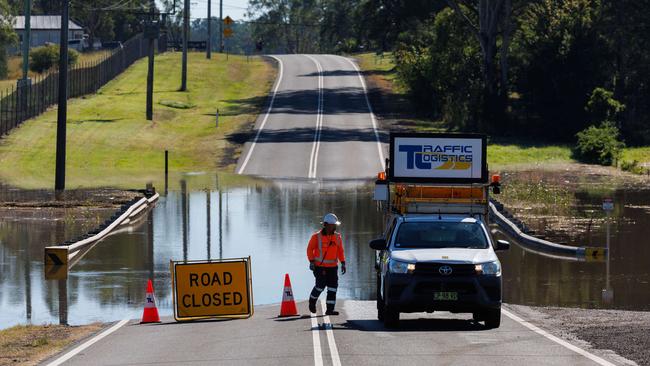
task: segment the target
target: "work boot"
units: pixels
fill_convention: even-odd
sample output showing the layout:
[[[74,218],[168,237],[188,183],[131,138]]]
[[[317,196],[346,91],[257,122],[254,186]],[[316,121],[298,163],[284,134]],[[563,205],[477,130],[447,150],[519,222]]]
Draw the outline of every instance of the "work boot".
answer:
[[[309,309],[311,313],[315,313],[317,312],[316,305],[316,301],[311,299],[309,301]]]
[[[331,315],[335,316],[339,315],[339,312],[332,309],[327,309],[326,313],[324,314],[327,315]]]

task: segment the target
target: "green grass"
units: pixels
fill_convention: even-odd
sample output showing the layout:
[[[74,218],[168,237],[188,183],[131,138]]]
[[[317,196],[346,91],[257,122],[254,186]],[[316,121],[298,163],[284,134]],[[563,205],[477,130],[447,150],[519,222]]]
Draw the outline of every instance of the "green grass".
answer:
[[[404,89],[399,85],[395,68],[394,61],[390,53],[385,53],[381,55],[378,55],[374,53],[364,53],[360,54],[355,54],[353,57],[357,59],[361,69],[367,72],[373,72],[382,75],[382,78],[389,82],[395,92],[400,93],[404,92]]]
[[[650,147],[637,147],[625,148],[623,152],[622,160],[631,161],[635,160],[642,164],[645,163],[650,163]]]
[[[116,187],[121,188],[141,188],[148,180],[161,188],[163,179],[164,151],[170,150],[170,173],[201,171],[214,173],[219,168],[231,168],[237,154],[225,140],[225,136],[253,123],[275,77],[273,67],[256,57],[247,63],[246,57],[230,56],[227,62],[224,55],[215,54],[210,61],[201,53],[189,53],[188,92],[179,92],[181,56],[178,52],[156,56],[154,95],[154,122],[145,121],[146,60],[141,60],[94,95],[68,101],[66,188]],[[0,141],[0,181],[25,188],[49,188],[53,187],[55,164],[56,110],[52,109],[22,126]],[[187,109],[171,108],[160,104],[164,100],[195,107]],[[215,111],[219,108],[221,112],[219,129],[215,128]],[[226,160],[230,161],[230,167],[220,163]]]
[[[576,162],[571,158],[571,150],[569,146],[563,145],[529,145],[518,143],[489,143],[487,155],[490,168],[507,168],[516,165],[526,165],[532,167],[537,164],[562,163]]]

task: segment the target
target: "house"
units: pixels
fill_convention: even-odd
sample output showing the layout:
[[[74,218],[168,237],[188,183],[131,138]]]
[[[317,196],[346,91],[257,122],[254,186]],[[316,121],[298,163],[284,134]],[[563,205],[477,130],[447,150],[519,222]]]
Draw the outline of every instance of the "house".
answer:
[[[41,46],[47,43],[59,44],[60,40],[61,15],[32,15],[30,21],[30,48]],[[84,40],[84,32],[83,27],[71,20],[69,22],[69,47],[82,51]],[[25,16],[16,16],[14,20],[14,31],[18,34],[20,44],[14,52],[20,52],[25,30]]]

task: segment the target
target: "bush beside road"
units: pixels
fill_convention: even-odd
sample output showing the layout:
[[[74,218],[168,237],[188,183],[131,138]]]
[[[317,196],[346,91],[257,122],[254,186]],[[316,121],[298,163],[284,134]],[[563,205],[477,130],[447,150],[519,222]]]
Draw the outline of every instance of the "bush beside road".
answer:
[[[181,53],[167,53],[156,57],[154,95],[154,122],[145,121],[145,91],[147,67],[146,59],[140,60],[129,69],[92,96],[70,100],[68,104],[67,159],[66,188],[94,187],[141,188],[149,181],[162,188],[164,176],[164,150],[170,150],[170,173],[199,171],[214,172],[219,168],[232,168],[237,158],[237,147],[230,144],[224,137],[253,124],[262,105],[250,105],[249,100],[263,102],[275,78],[273,67],[261,59],[230,55],[228,62],[225,55],[214,54],[212,60],[207,60],[202,53],[189,53],[188,92],[179,92]],[[0,141],[0,181],[22,188],[51,188],[54,181],[56,125],[57,111],[53,108],[35,119],[28,121]],[[215,128],[215,113],[218,108],[221,112],[219,128]]]

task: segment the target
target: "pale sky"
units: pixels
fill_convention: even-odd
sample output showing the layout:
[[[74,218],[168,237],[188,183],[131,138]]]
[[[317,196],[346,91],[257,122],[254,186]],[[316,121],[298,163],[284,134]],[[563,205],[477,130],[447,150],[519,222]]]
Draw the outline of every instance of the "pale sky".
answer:
[[[220,1],[223,1],[223,15],[224,19],[228,15],[235,20],[241,20],[245,18],[246,10],[248,6],[248,0],[212,0],[212,10],[213,16],[218,17],[219,15],[219,5]],[[191,8],[190,12],[190,16],[192,19],[201,18],[207,18],[207,4],[209,0],[189,0]],[[177,0],[177,6],[182,8],[183,4],[185,0]]]

